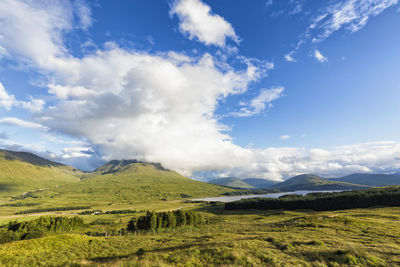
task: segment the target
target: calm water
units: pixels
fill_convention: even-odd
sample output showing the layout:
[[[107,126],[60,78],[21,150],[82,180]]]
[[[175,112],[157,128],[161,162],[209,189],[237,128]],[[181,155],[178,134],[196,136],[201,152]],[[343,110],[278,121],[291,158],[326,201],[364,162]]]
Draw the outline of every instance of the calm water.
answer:
[[[295,191],[291,192],[275,193],[264,194],[254,195],[246,195],[232,196],[216,197],[197,199],[192,199],[195,201],[212,201],[227,202],[231,202],[236,201],[241,199],[256,198],[260,197],[269,198],[278,198],[281,196],[287,195],[291,194],[306,195],[310,193],[315,193],[320,192],[324,193],[333,192],[340,192],[344,190],[330,190],[328,191]]]

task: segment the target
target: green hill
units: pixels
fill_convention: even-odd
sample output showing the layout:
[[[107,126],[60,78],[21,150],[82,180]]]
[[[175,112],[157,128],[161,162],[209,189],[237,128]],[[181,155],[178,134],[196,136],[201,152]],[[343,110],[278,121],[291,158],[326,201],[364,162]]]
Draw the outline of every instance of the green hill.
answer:
[[[343,182],[335,181],[324,179],[316,175],[307,174],[296,176],[285,181],[274,185],[269,188],[278,189],[282,191],[288,191],[309,190],[344,190],[365,189],[370,187],[368,186],[362,185]]]
[[[277,182],[260,178],[245,178],[247,179],[242,179],[242,181],[246,182],[246,183],[251,185],[255,187],[255,188],[264,189],[269,188],[273,185],[277,183]]]
[[[400,178],[398,175],[394,174],[390,175],[386,174],[374,174],[360,173],[357,173],[346,176],[340,178],[330,179],[332,181],[338,181],[351,183],[360,184],[376,187],[388,186],[393,185],[400,185]]]
[[[79,181],[78,177],[81,173],[80,171],[72,167],[44,159],[31,153],[23,152],[17,152],[5,150],[0,150],[0,198],[8,198],[11,196],[21,194],[28,191],[49,188]]]
[[[209,181],[209,183],[224,186],[235,188],[246,189],[251,189],[255,188],[255,187],[238,178],[232,177],[229,177],[225,178],[220,178]]]
[[[43,199],[45,206],[66,205],[110,206],[115,205],[130,206],[141,203],[159,202],[211,196],[217,196],[223,193],[234,191],[235,190],[216,185],[197,181],[187,178],[173,171],[164,169],[160,164],[154,163],[142,163],[135,161],[129,161],[125,160],[119,161],[113,160],[96,170],[89,176],[78,183],[68,184],[58,188],[41,192],[40,195]]]

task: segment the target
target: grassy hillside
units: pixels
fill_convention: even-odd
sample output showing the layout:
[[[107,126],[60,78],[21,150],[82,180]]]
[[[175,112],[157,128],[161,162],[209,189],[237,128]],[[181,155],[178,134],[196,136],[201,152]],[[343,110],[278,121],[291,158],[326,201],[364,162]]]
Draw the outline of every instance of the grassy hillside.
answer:
[[[16,152],[4,150],[0,150],[0,198],[4,199],[29,191],[54,187],[69,183],[79,182],[78,176],[82,173],[75,168],[58,163],[46,160],[30,153],[22,152]]]
[[[169,170],[163,169],[159,164],[145,163],[130,163],[126,164],[122,162],[112,161],[96,171],[89,177],[77,183],[69,184],[53,189],[45,191],[35,194],[41,198],[38,200],[40,207],[79,206],[86,205],[95,207],[112,208],[118,206],[134,207],[135,208],[152,203],[157,203],[156,206],[161,207],[168,201],[183,200],[194,197],[218,196],[222,193],[234,191],[234,189],[197,181],[184,177],[177,173]],[[32,202],[32,199],[27,199],[23,202]]]
[[[264,189],[268,188],[277,183],[277,182],[269,180],[258,178],[245,178],[247,179],[243,179],[243,181],[255,187],[255,188]]]
[[[255,188],[255,187],[238,178],[232,177],[228,177],[226,178],[220,178],[209,181],[209,183],[215,184],[218,185],[230,187],[234,188],[249,189]]]
[[[364,189],[369,188],[368,186],[348,183],[324,179],[316,175],[305,174],[303,175],[299,175],[280,183],[271,186],[270,188],[278,189],[284,191],[310,190],[343,190]]]
[[[372,174],[360,173],[357,173],[346,176],[340,178],[330,179],[332,181],[338,181],[365,185],[377,187],[395,185],[400,185],[400,176],[396,175],[397,174],[392,175],[382,174]]]

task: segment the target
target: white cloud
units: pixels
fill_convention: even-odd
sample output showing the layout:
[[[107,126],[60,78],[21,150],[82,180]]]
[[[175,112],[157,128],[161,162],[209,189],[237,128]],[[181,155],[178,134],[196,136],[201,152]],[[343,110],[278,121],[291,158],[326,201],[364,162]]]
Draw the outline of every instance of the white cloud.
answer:
[[[35,99],[31,97],[31,100],[29,101],[19,101],[18,100],[17,105],[25,109],[27,109],[31,111],[32,112],[39,112],[43,110],[45,103],[46,102],[42,99]]]
[[[305,2],[304,0],[291,0],[289,3],[291,9],[289,13],[291,15],[295,15],[301,13],[303,10]]]
[[[244,106],[237,112],[231,112],[230,115],[240,117],[247,117],[252,116],[258,114],[262,112],[266,109],[267,105],[270,106],[273,101],[283,96],[284,88],[285,87],[274,87],[276,88],[262,90],[259,95],[254,98],[247,104],[243,102],[240,103],[241,106]]]
[[[258,177],[275,180],[277,181],[297,175],[307,173],[312,173],[328,177],[338,177],[352,173],[358,172],[381,173],[389,173],[400,170],[400,162],[399,158],[400,152],[400,143],[396,142],[374,142],[353,145],[333,147],[329,149],[323,149],[287,148],[270,148],[257,150],[253,148],[252,153],[253,159],[251,164],[245,167],[228,170],[225,175],[244,178],[247,177]]]
[[[324,63],[328,61],[328,59],[324,56],[323,56],[319,50],[315,50],[314,52],[314,56],[319,62]]]
[[[292,137],[289,135],[283,135],[279,137],[281,138],[279,139],[284,140],[288,140]]]
[[[0,81],[0,108],[4,108],[8,110],[10,110],[12,106],[16,104],[16,101],[14,96],[13,95],[9,95],[5,89],[2,83]]]
[[[50,4],[45,1],[4,0],[0,2],[0,33],[2,38],[0,40],[0,46],[4,48],[10,58],[12,56],[9,51],[13,51],[13,56],[18,55],[20,59],[29,64],[33,61],[43,67],[55,64],[54,60],[56,56],[65,55],[67,52],[63,44],[62,32],[72,30],[73,13],[68,1],[56,0]]]
[[[48,128],[38,123],[23,120],[13,117],[6,117],[4,118],[0,118],[0,124],[4,124],[17,126],[27,128],[36,130],[47,131],[48,129]]]
[[[386,9],[398,3],[398,0],[347,0],[331,5],[320,15],[314,21],[309,28],[318,31],[317,37],[314,40],[314,42],[321,41],[325,39],[335,32],[343,28],[352,32],[355,32],[363,28],[367,23],[370,18],[378,15]]]
[[[81,28],[85,30],[89,28],[92,24],[93,22],[91,14],[91,10],[85,2],[84,0],[76,0],[74,3],[74,9],[75,13],[79,20],[79,24]]]
[[[83,137],[98,148],[99,153],[107,158],[135,158],[161,163],[166,167],[188,174],[197,170],[220,169],[245,164],[249,151],[233,144],[230,136],[222,132],[226,127],[218,122],[214,117],[214,112],[220,100],[231,95],[244,93],[250,84],[258,80],[272,64],[260,67],[251,60],[244,60],[245,66],[242,70],[235,69],[208,54],[193,58],[175,52],[151,54],[147,52],[121,49],[114,43],[106,43],[104,49],[78,59],[67,53],[62,42],[62,33],[74,27],[68,17],[56,18],[53,11],[62,8],[56,4],[48,9],[28,5],[22,1],[10,1],[8,8],[3,4],[0,15],[4,20],[0,33],[8,38],[0,39],[0,45],[6,47],[11,56],[30,63],[31,68],[47,73],[49,93],[60,100],[33,118],[53,131],[76,137]],[[11,123],[40,128],[39,125],[23,123],[14,119]],[[35,17],[37,23],[33,30],[30,17]],[[13,31],[4,30],[11,27]],[[66,14],[74,13],[66,10]],[[219,17],[211,16],[219,21]],[[26,46],[20,47],[23,42]]]
[[[5,48],[10,58],[29,63],[30,68],[47,75],[49,93],[58,100],[51,106],[42,106],[43,110],[33,115],[35,123],[10,117],[0,119],[0,123],[15,125],[46,132],[50,131],[85,140],[96,149],[96,153],[105,160],[110,159],[135,158],[160,163],[187,176],[196,171],[221,170],[239,177],[259,177],[277,180],[300,173],[313,173],[330,176],[358,171],[377,171],[382,172],[400,169],[400,144],[393,142],[372,143],[327,149],[283,148],[269,148],[265,149],[245,148],[235,145],[223,125],[215,117],[215,111],[220,101],[231,95],[241,94],[247,91],[250,85],[261,78],[268,66],[261,67],[252,60],[242,60],[246,63],[242,69],[234,68],[206,53],[194,58],[177,52],[152,54],[147,52],[122,49],[114,43],[107,43],[104,49],[98,49],[93,53],[76,59],[64,48],[62,33],[75,27],[67,15],[73,12],[68,9],[64,12],[54,12],[69,7],[63,2],[56,2],[46,9],[37,2],[14,1],[0,1],[0,34],[5,38],[0,38],[0,46]],[[248,102],[243,103],[248,112],[255,114],[264,111],[271,102],[282,96],[284,88],[279,87],[261,91],[259,95]],[[84,145],[75,145],[56,156],[72,162],[93,159],[88,157],[93,151]],[[9,106],[10,97],[3,88],[1,95],[4,106]]]
[[[211,14],[211,7],[199,0],[175,0],[171,7],[170,15],[177,15],[180,21],[179,26],[181,32],[186,35],[192,40],[195,39],[207,45],[215,45],[220,47],[224,47],[228,38],[238,43],[239,39],[230,23],[220,16],[216,14]]]
[[[284,57],[286,61],[291,62],[296,62],[296,60],[297,59],[293,58],[292,54],[293,56],[293,52],[289,52],[291,53],[286,54]]]
[[[343,29],[352,32],[356,32],[365,27],[370,18],[379,15],[386,9],[398,3],[398,0],[345,0],[343,1],[338,1],[335,3],[329,4],[326,8],[319,10],[319,15],[315,17],[302,35],[294,50],[284,56],[286,60],[290,61],[292,53],[296,52],[309,40],[314,43],[317,43],[323,41],[335,32]],[[294,0],[289,3],[295,2]]]
[[[266,6],[270,6],[273,5],[273,0],[267,0],[265,3]]]
[[[10,95],[6,90],[1,82],[0,83],[0,108],[6,108],[4,109],[9,110],[14,106],[18,106],[31,111],[32,112],[38,112],[42,110],[45,104],[45,101],[41,99],[35,99],[31,97],[31,101],[20,101],[16,100],[14,95]]]
[[[90,158],[94,152],[91,148],[85,147],[67,147],[63,149],[63,153],[61,157],[65,160],[65,159],[78,158]]]

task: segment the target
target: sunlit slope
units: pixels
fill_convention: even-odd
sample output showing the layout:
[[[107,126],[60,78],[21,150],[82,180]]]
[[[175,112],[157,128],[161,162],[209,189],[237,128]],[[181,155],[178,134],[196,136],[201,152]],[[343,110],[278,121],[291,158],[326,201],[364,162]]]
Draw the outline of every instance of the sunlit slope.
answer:
[[[240,179],[233,177],[228,177],[226,178],[220,178],[209,181],[209,183],[215,184],[218,185],[230,187],[234,188],[249,189],[256,188]]]
[[[213,196],[217,196],[223,193],[235,190],[219,186],[193,180],[172,171],[164,169],[158,164],[148,163],[127,163],[127,161],[112,161],[94,172],[91,177],[85,179],[78,183],[65,185],[54,190],[44,191],[44,198],[51,203],[56,202],[60,203],[98,205],[126,204],[129,205],[138,203],[184,199],[194,197]]]
[[[278,189],[284,191],[310,190],[346,190],[365,189],[369,188],[368,186],[349,183],[343,182],[334,181],[322,178],[316,175],[308,174],[296,176],[285,181],[274,185],[269,188]]]
[[[6,198],[26,192],[41,189],[50,188],[64,184],[77,182],[81,179],[77,177],[82,173],[80,171],[72,167],[64,165],[44,159],[33,154],[24,152],[16,152],[4,150],[0,150],[0,198]]]

